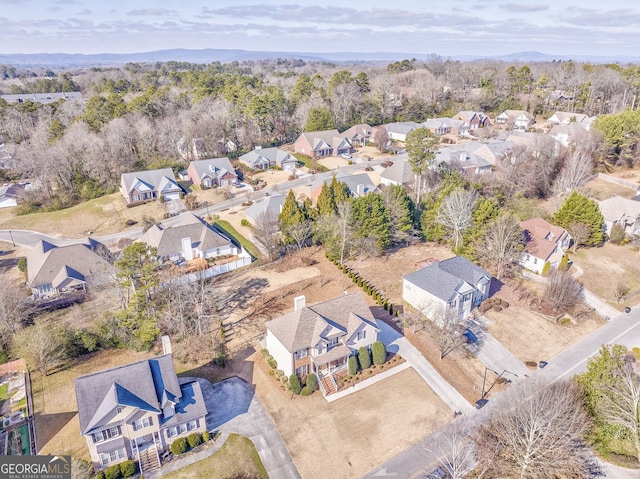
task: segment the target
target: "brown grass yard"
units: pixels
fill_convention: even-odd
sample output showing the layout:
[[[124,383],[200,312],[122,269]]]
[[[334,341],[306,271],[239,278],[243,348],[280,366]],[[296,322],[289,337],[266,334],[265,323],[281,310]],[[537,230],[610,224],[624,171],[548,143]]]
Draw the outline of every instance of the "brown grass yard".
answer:
[[[161,477],[168,479],[233,479],[241,477],[255,479],[269,479],[255,447],[249,438],[236,434],[230,434],[224,445],[218,451],[208,458],[202,460]]]
[[[274,379],[265,372],[264,359],[256,354],[258,363],[254,370],[256,393],[276,424],[302,477],[306,479],[343,478],[359,477],[397,454],[453,418],[450,410],[433,392],[413,369],[408,369],[353,394],[329,404],[318,392],[307,398],[284,393]]]
[[[612,306],[623,312],[625,306],[636,306],[640,301],[640,254],[637,247],[632,245],[615,245],[608,242],[601,247],[593,248],[581,248],[574,254],[570,253],[569,258],[581,269],[572,268],[576,273],[579,280],[588,289]],[[614,292],[619,281],[623,281],[628,287],[630,291],[626,300],[618,304],[615,298]]]
[[[636,195],[636,191],[632,189],[610,182],[600,178],[597,178],[585,184],[581,189],[582,192],[594,199],[601,201],[617,195],[626,198],[630,198]],[[624,178],[628,181],[635,181],[631,178]]]

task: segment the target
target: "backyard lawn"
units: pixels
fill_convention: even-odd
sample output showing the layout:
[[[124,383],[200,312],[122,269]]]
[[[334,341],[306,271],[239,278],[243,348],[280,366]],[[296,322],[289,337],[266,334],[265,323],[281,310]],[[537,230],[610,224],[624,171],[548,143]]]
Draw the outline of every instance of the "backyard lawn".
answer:
[[[223,446],[218,451],[208,458],[202,460],[161,477],[168,479],[234,479],[238,478],[257,479],[269,479],[269,478],[256,449],[252,442],[246,437],[236,434],[230,434]]]

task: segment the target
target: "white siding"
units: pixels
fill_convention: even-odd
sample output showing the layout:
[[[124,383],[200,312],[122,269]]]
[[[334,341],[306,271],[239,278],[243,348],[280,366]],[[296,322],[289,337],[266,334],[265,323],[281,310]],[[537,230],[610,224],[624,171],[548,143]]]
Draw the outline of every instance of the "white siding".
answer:
[[[287,350],[287,349],[271,331],[267,328],[266,341],[266,347],[273,358],[276,360],[278,369],[284,370],[285,375],[290,376],[293,372],[293,362],[292,353]]]
[[[446,302],[436,297],[403,278],[403,300],[407,302],[416,309],[420,311],[428,317],[431,317],[443,308],[447,306]]]
[[[347,346],[352,349],[356,350],[363,346],[366,347],[372,344],[377,341],[377,330],[368,324],[363,323],[354,333],[347,342]],[[364,338],[357,340],[358,333],[364,331]]]
[[[532,255],[525,253],[523,253],[520,259],[519,264],[523,267],[531,271],[541,274],[544,266],[545,261]]]

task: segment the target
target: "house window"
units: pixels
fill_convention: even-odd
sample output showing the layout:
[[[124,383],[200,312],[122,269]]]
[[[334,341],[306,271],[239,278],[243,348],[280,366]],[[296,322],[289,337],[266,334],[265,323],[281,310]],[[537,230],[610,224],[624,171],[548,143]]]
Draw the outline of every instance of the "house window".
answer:
[[[109,439],[117,437],[121,435],[121,430],[120,426],[115,426],[103,430],[93,434],[93,443],[97,443],[105,441]]]
[[[197,420],[191,420],[187,425],[188,432],[189,431],[196,429],[197,429],[198,425],[198,424]]]
[[[358,332],[356,336],[356,340],[359,341],[366,338],[366,330],[361,330],[363,331]]]
[[[309,349],[305,348],[295,352],[295,359],[298,360],[299,360],[308,356],[308,350]]]
[[[178,430],[177,427],[173,426],[173,427],[168,428],[166,434],[167,434],[167,438],[170,438],[175,436],[178,434]]]
[[[181,424],[178,427],[179,434],[182,434],[187,432],[187,424],[185,423]]]
[[[338,337],[337,337],[330,339],[328,343],[328,347],[330,348],[337,345],[338,343]]]
[[[295,370],[296,375],[300,377],[303,376],[307,375],[309,371],[309,366],[307,365],[303,365]]]
[[[109,463],[109,462],[113,462],[126,457],[126,452],[124,448],[120,448],[106,453],[100,453],[100,461],[103,466]]]
[[[122,412],[123,408],[121,407],[117,407],[116,409],[116,413],[119,414]]]
[[[136,431],[143,428],[148,427],[152,425],[152,421],[150,417],[146,417],[136,421],[133,423],[133,427],[134,431]]]
[[[537,258],[534,257],[533,263],[535,264],[533,265],[537,265]]]

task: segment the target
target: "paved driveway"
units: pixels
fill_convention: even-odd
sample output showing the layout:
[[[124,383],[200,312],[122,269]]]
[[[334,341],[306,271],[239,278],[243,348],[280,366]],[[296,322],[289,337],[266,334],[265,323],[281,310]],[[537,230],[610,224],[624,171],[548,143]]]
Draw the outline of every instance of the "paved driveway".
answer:
[[[380,320],[378,324],[381,330],[377,337],[385,344],[387,350],[398,354],[407,361],[439,397],[454,411],[458,411],[463,412],[472,409],[470,403],[452,386],[445,380],[442,377],[415,347],[403,336],[387,324]]]
[[[252,440],[270,478],[301,478],[292,460],[288,450],[274,423],[255,394],[251,386],[239,378],[231,378],[212,385],[209,381],[198,378],[210,414],[206,417],[209,430],[219,430],[224,433],[235,433],[243,435]]]

